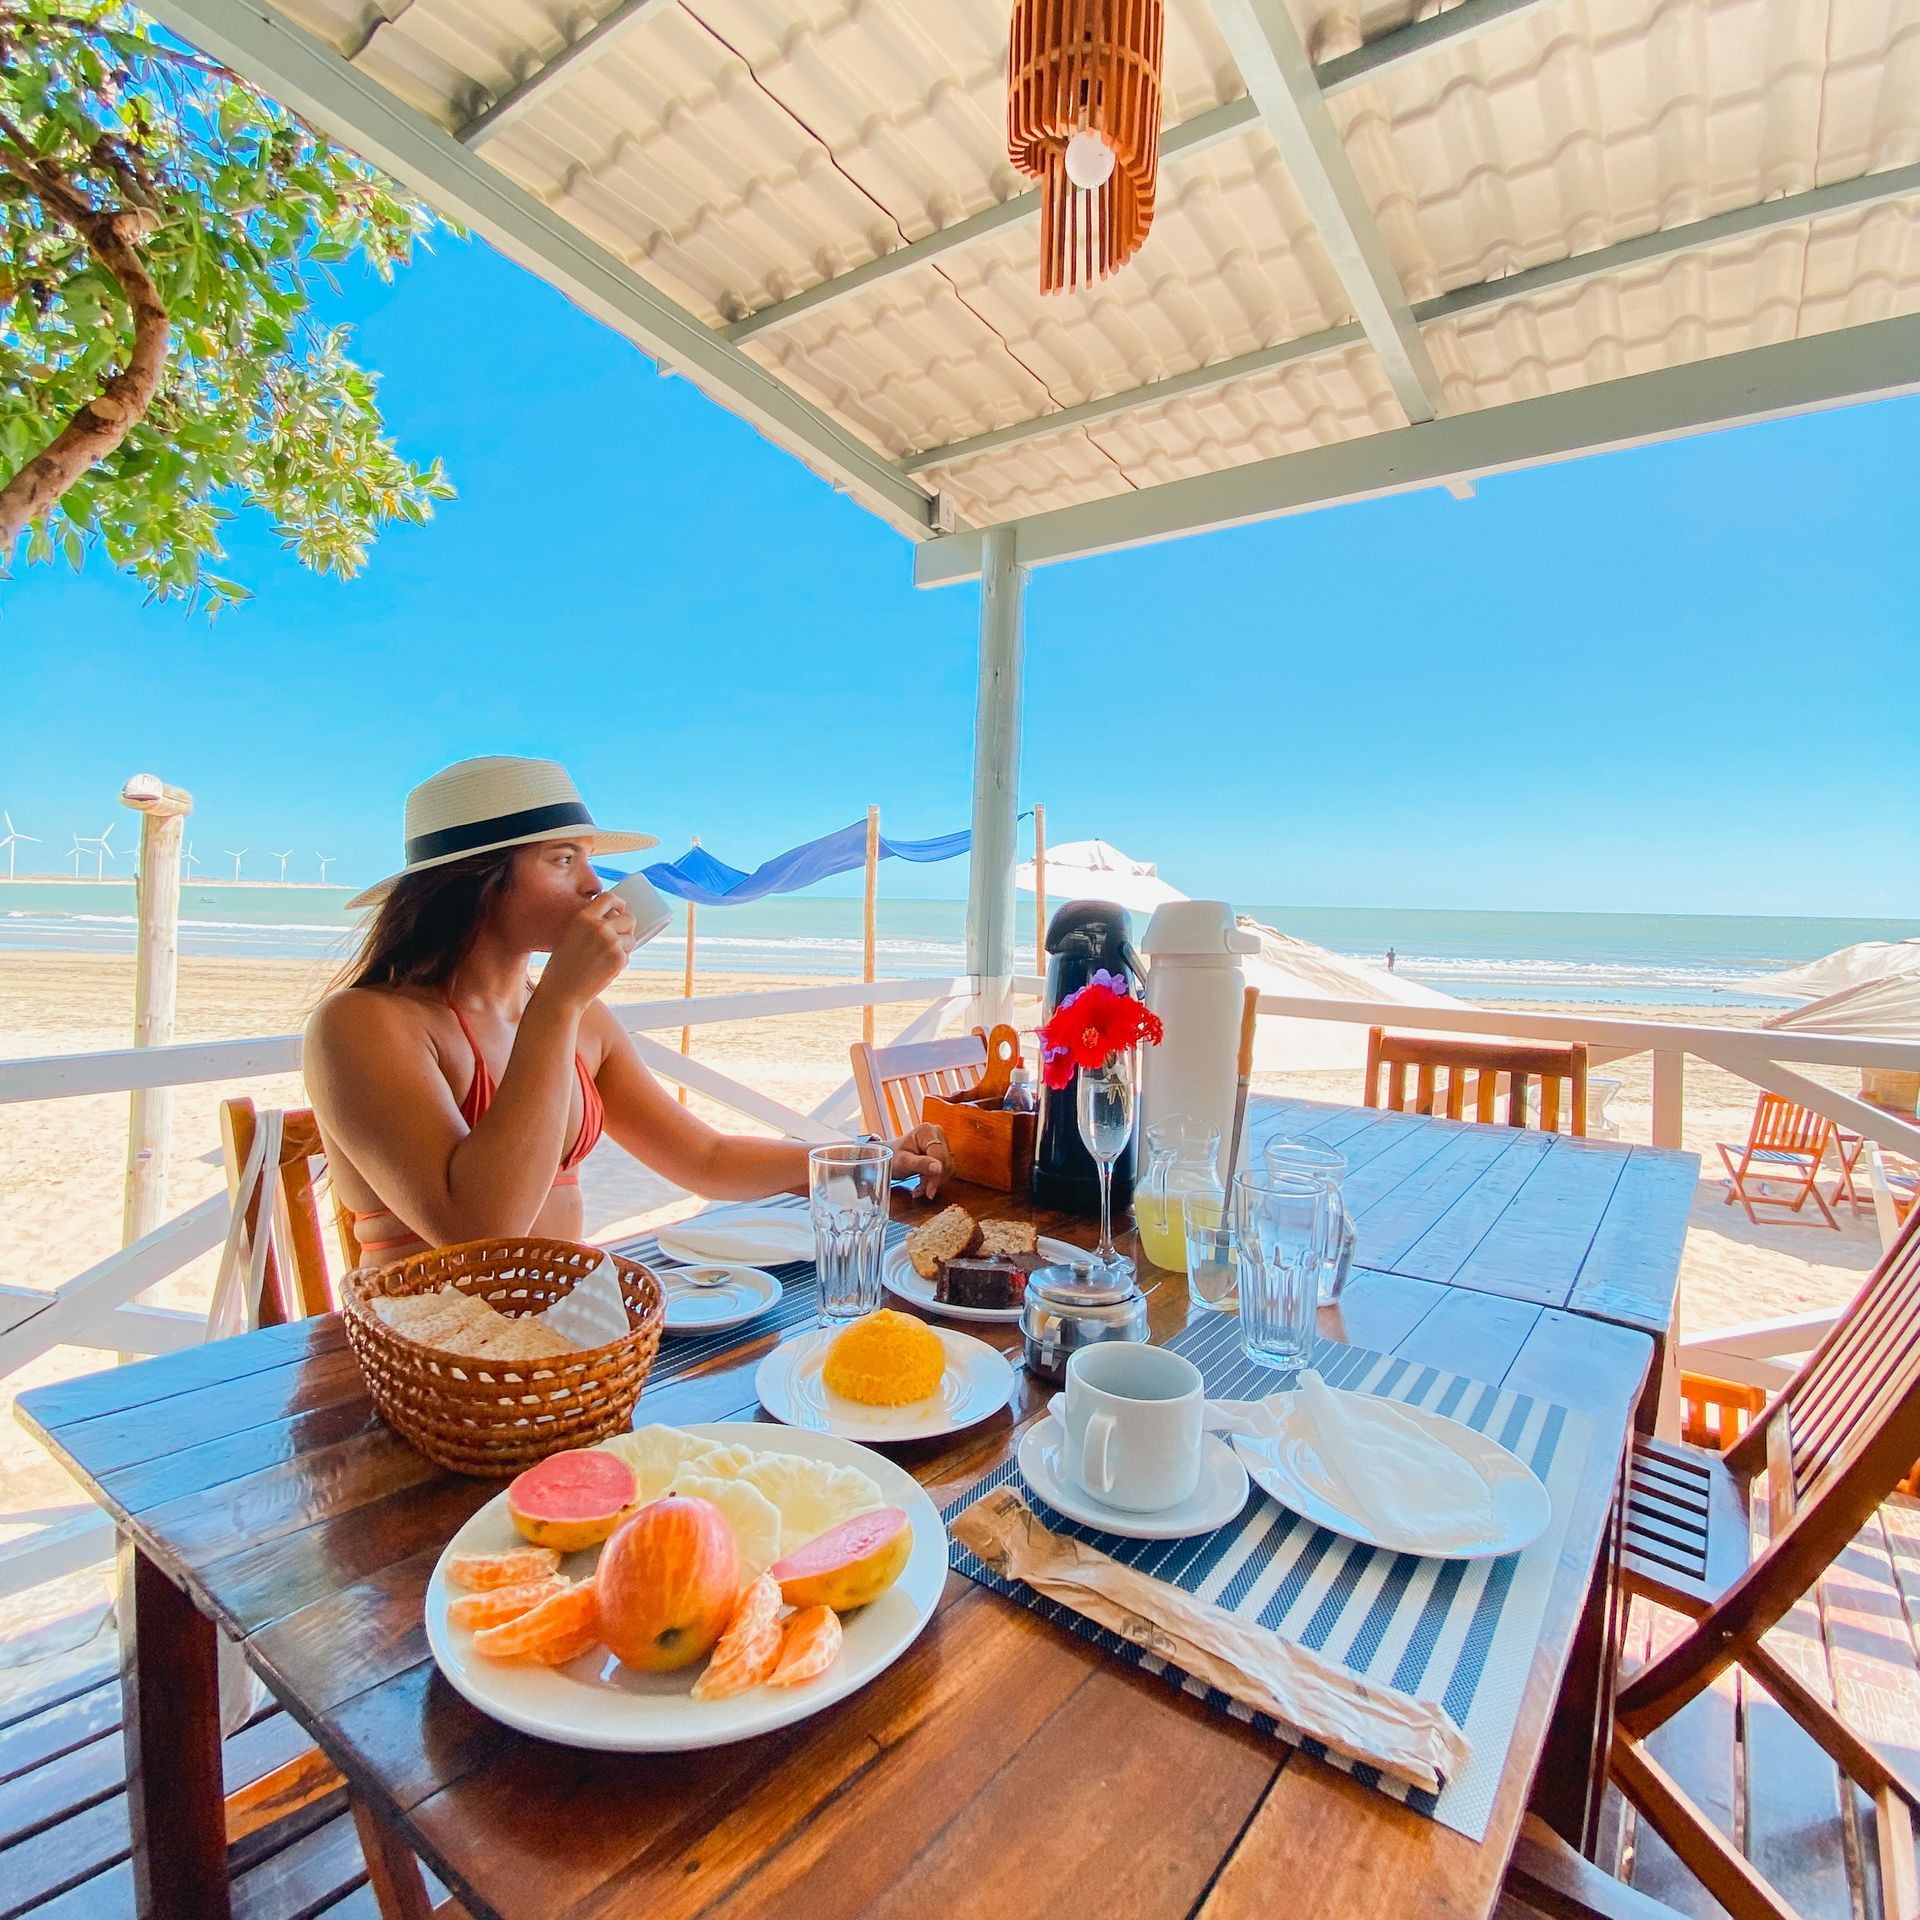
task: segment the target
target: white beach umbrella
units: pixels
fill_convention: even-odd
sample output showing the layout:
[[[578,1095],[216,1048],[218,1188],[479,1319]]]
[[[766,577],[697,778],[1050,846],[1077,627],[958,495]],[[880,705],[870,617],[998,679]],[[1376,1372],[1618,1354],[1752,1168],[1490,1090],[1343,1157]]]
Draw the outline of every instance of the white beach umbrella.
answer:
[[[1160,905],[1188,897],[1159,878],[1154,864],[1135,860],[1100,839],[1063,843],[1045,850],[1045,890],[1048,901],[1105,900],[1144,915]],[[1015,870],[1015,887],[1026,893],[1038,893],[1034,861],[1022,862]]]
[[[1920,973],[1920,939],[1895,942],[1870,941],[1849,946],[1802,966],[1763,977],[1753,984],[1759,989],[1819,998],[1896,975]]]
[[[1766,1020],[1765,1027],[1848,1036],[1920,1040],[1920,971],[1910,971],[1868,980]]]
[[[1241,958],[1245,981],[1264,993],[1389,1002],[1414,1007],[1462,1006],[1467,1002],[1399,975],[1334,953],[1242,916],[1237,925],[1259,937],[1259,951]],[[1367,1028],[1365,1024],[1266,1016],[1258,1023],[1255,1071],[1309,1071],[1358,1068],[1365,1062]]]

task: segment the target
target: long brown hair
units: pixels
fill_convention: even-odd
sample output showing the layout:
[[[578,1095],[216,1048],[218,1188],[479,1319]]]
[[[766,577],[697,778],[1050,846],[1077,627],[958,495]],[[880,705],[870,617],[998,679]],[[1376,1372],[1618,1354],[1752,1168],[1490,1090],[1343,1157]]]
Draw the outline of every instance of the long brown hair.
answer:
[[[454,980],[490,910],[508,888],[516,848],[503,848],[472,855],[400,878],[380,905],[358,952],[342,971],[335,987],[446,987]]]

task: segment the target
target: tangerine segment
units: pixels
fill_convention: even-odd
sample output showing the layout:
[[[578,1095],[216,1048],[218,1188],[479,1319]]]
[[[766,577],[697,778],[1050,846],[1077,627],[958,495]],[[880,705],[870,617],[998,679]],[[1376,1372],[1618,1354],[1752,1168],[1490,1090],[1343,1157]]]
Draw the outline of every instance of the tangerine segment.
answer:
[[[500,1587],[466,1595],[449,1603],[448,1614],[449,1623],[462,1629],[475,1630],[501,1625],[530,1611],[551,1596],[566,1589],[568,1583],[554,1577],[507,1587]]]
[[[839,1616],[828,1606],[812,1606],[795,1614],[786,1622],[778,1661],[767,1682],[774,1687],[795,1686],[819,1677],[831,1667],[840,1652],[843,1635]]]
[[[548,1548],[528,1547],[497,1554],[456,1556],[447,1565],[447,1576],[453,1584],[475,1592],[530,1583],[553,1576],[557,1572],[560,1556],[558,1552]]]
[[[597,1624],[594,1586],[590,1581],[565,1586],[528,1612],[504,1624],[475,1632],[473,1650],[490,1658],[537,1657],[548,1648],[574,1638],[585,1627]]]
[[[692,1698],[705,1701],[729,1698],[760,1684],[772,1671],[779,1657],[782,1639],[777,1617],[782,1605],[779,1584],[764,1572],[745,1588],[715,1648],[709,1665],[692,1686]]]
[[[601,1644],[597,1618],[589,1622],[575,1634],[534,1651],[529,1657],[540,1664],[552,1667],[561,1666],[591,1651]]]

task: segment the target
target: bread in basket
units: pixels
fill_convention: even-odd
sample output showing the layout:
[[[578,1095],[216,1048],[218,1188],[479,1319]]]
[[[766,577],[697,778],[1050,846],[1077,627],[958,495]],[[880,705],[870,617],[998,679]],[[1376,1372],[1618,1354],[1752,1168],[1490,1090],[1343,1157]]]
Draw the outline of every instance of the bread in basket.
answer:
[[[346,1332],[378,1412],[402,1437],[443,1468],[480,1477],[508,1477],[562,1449],[589,1446],[632,1423],[634,1405],[657,1352],[665,1311],[664,1289],[649,1268],[599,1248],[563,1240],[529,1237],[478,1241],[425,1251],[388,1266],[355,1270],[342,1279],[341,1295]],[[510,1316],[540,1313],[598,1267],[604,1258],[613,1259],[630,1323],[629,1333],[607,1344],[535,1360],[483,1360],[424,1345],[389,1326],[370,1306],[377,1298],[436,1292],[449,1284]]]

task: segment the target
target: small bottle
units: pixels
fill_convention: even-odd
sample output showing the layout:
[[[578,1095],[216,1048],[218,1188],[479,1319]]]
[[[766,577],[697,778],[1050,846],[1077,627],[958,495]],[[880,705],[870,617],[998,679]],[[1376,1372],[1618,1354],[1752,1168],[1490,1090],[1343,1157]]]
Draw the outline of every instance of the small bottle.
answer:
[[[1010,1081],[1002,1104],[1003,1112],[1038,1113],[1038,1095],[1031,1071],[1022,1065],[1011,1069]]]

